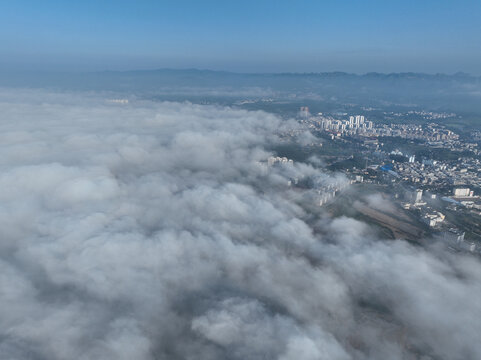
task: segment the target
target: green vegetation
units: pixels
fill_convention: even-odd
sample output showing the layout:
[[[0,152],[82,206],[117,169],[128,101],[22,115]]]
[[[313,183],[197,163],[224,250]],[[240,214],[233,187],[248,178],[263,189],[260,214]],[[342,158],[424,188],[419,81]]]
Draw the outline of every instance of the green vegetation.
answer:
[[[383,144],[383,151],[390,152],[397,149],[406,154],[415,155],[418,160],[423,158],[441,161],[445,161],[456,160],[461,157],[477,157],[470,151],[454,151],[444,148],[438,148],[430,147],[417,140],[411,140],[398,137],[379,137],[379,142]]]
[[[351,158],[340,161],[334,163],[329,166],[329,170],[335,171],[351,169],[356,168],[360,169],[365,168],[366,164],[366,162],[365,158],[358,156],[354,156]]]

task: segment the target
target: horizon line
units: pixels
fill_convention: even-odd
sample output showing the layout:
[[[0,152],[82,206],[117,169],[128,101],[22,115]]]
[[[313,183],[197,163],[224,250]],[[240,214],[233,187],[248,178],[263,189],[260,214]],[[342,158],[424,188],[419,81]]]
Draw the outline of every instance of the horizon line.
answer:
[[[194,71],[199,72],[222,73],[236,75],[326,75],[333,74],[358,76],[379,75],[383,75],[387,76],[392,75],[417,75],[440,76],[463,76],[477,78],[481,78],[481,75],[475,75],[461,70],[452,73],[440,72],[432,73],[411,71],[389,72],[370,71],[368,72],[351,72],[339,70],[331,71],[306,71],[302,72],[296,71],[268,72],[249,72],[222,70],[203,68],[188,67],[184,68],[162,67],[158,68],[141,69],[111,70],[107,69],[103,70],[77,71],[72,71],[60,70],[56,71],[52,70],[0,70],[0,73],[5,72],[12,74],[35,74],[90,74],[113,73],[153,72],[165,71],[182,72]]]

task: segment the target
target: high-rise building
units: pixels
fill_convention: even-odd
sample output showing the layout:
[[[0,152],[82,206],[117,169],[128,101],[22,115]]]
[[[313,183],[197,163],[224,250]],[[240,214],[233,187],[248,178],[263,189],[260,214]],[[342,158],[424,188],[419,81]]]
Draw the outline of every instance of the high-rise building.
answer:
[[[415,192],[414,197],[415,195],[415,203],[419,203],[423,201],[422,200],[423,190],[419,189],[418,188]]]
[[[454,190],[453,188],[453,193],[454,197],[469,197],[471,192],[469,188],[455,188]]]
[[[302,106],[304,107],[300,107],[300,111],[299,114],[301,117],[305,117],[306,118],[310,116],[309,109],[307,106]]]
[[[354,128],[354,116],[349,116],[349,127],[350,129]]]

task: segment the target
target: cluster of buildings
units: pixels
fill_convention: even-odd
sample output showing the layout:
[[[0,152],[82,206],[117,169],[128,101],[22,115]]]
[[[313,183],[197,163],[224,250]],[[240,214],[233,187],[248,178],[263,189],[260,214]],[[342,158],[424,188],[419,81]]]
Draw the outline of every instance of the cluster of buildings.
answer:
[[[302,106],[304,107],[300,107],[299,116],[302,118],[307,118],[311,116],[310,111],[309,113],[309,108],[306,106]]]
[[[455,113],[439,112],[430,111],[426,110],[410,110],[406,112],[383,111],[384,115],[388,118],[393,117],[397,117],[408,118],[412,119],[417,117],[426,120],[437,120],[441,119],[454,118],[458,116]],[[366,108],[365,111],[372,111],[373,109]]]
[[[420,116],[425,119],[432,120],[436,120],[456,117],[456,113],[444,113],[446,112],[439,113],[431,111],[423,110],[411,110],[407,112],[408,117],[410,115],[415,115]]]
[[[420,162],[413,161],[405,162],[397,162],[393,163],[393,171],[399,175],[400,179],[413,184],[420,184],[438,187],[448,187],[466,185],[481,187],[481,161],[474,158],[466,158],[456,161],[442,161],[424,160]]]
[[[372,121],[367,121],[363,115],[349,116],[348,120],[341,120],[335,119],[330,116],[323,116],[320,112],[317,116],[309,118],[305,121],[308,127],[308,128],[321,131],[328,131],[333,133],[339,136],[345,135],[349,135],[364,134],[372,131],[374,125]]]
[[[481,227],[476,221],[477,216],[481,216],[481,197],[474,194],[481,189],[481,154],[475,139],[461,138],[458,134],[442,125],[434,123],[416,124],[374,124],[361,115],[338,114],[346,118],[340,119],[320,113],[316,116],[311,116],[307,108],[302,108],[300,122],[306,128],[314,132],[325,132],[339,144],[352,147],[352,159],[356,153],[358,160],[349,164],[344,168],[354,182],[364,182],[393,187],[394,191],[409,188],[408,197],[398,194],[394,197],[401,200],[405,209],[412,210],[416,217],[438,234],[454,231],[456,239],[450,241],[451,246],[458,251],[468,251],[481,254],[481,246],[465,240],[463,230],[468,231],[468,237],[481,238]],[[319,205],[322,206],[334,198],[346,184],[327,184],[329,185],[313,187],[317,191]],[[398,150],[384,151],[386,144],[396,144],[396,140],[390,141],[384,137],[396,137],[412,141],[397,141],[406,148],[407,155]],[[424,120],[455,116],[453,114],[439,114],[420,111],[409,115],[421,116]],[[344,157],[327,154],[326,158],[331,164],[342,163]],[[412,143],[416,144],[416,150],[409,147]],[[412,191],[412,185],[418,189]],[[481,138],[481,130],[477,135]]]
[[[476,244],[475,242],[469,241],[465,239],[465,233],[457,229],[452,228],[442,234],[442,239],[449,245],[449,249],[454,252],[464,251],[465,252],[476,253],[481,256],[481,247]]]
[[[318,197],[318,202],[319,206],[323,206],[336,197],[341,191],[349,186],[352,183],[348,181],[344,180],[338,180],[333,182],[329,180],[329,183],[321,184],[320,186],[316,186]]]
[[[326,204],[336,197],[340,192],[355,181],[362,182],[363,180],[361,175],[354,180],[349,181],[349,180],[343,177],[336,178],[326,177],[320,177],[312,178],[310,182],[309,189],[315,191],[317,194],[317,202],[320,207]],[[261,162],[259,163],[267,172],[269,168],[286,165],[291,166],[294,164],[293,160],[286,157],[270,156],[267,160],[267,162]],[[305,188],[305,185],[301,185],[298,177],[291,177],[287,182],[287,186],[300,186]],[[307,179],[301,179],[301,182],[305,180]],[[289,168],[283,168],[286,170]]]
[[[321,131],[330,133],[332,138],[351,137],[357,137],[362,140],[365,145],[375,145],[377,149],[379,142],[378,137],[397,137],[409,140],[416,140],[424,142],[428,146],[434,148],[441,148],[448,149],[455,152],[469,151],[476,155],[481,155],[481,150],[479,150],[477,142],[471,142],[461,141],[459,135],[439,124],[434,123],[422,124],[375,124],[367,119],[362,115],[349,116],[347,120],[342,120],[336,119],[331,116],[326,116],[320,113],[316,116],[311,116],[304,106],[301,111],[304,115],[301,121],[308,129],[316,131]]]
[[[436,208],[440,207],[436,205],[428,200],[437,199],[434,193],[425,194],[422,189],[416,189],[409,197],[409,201],[402,204],[405,209],[415,210],[419,212],[421,221],[430,227],[438,231],[442,236],[443,240],[446,240],[451,249],[455,251],[467,251],[481,254],[481,247],[474,242],[465,240],[465,232],[453,226],[449,222],[445,221],[447,216]],[[463,209],[470,209],[475,208],[481,211],[481,197],[475,196],[473,191],[469,188],[459,188],[455,187],[452,192],[452,196],[446,196],[441,198],[442,202],[450,204],[446,209],[459,207]]]
[[[471,138],[475,141],[481,141],[481,131],[477,130],[473,131],[472,131],[470,135],[471,135]]]
[[[282,164],[293,165],[293,160],[286,157],[276,157],[272,156],[268,158],[267,163],[268,166],[273,166],[276,164]]]
[[[384,124],[374,127],[371,135],[397,137],[413,140],[423,140],[427,142],[450,141],[448,140],[454,141],[459,139],[459,135],[441,125],[433,123],[423,125],[415,124]]]
[[[325,131],[330,132],[337,137],[359,135],[366,137],[377,137],[381,136],[390,137],[397,137],[414,140],[422,140],[433,143],[438,146],[437,142],[444,142],[449,141],[454,142],[459,140],[459,135],[441,125],[434,123],[425,124],[421,125],[417,124],[375,124],[367,119],[362,115],[349,116],[348,119],[337,119],[331,116],[326,116],[319,112],[317,116],[311,116],[307,107],[301,107],[300,114],[301,120],[310,130]]]
[[[129,103],[129,100],[127,99],[110,99],[106,101],[109,103],[116,104],[120,104],[124,105]]]
[[[444,197],[444,199],[468,209],[472,209],[476,213],[481,214],[481,196],[474,195],[474,191],[469,188],[454,188],[452,197]]]

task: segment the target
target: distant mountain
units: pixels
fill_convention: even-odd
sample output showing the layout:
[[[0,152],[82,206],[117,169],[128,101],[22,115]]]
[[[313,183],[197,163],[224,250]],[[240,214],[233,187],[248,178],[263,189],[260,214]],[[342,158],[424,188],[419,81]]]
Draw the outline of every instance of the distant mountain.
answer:
[[[155,95],[164,96],[169,95],[235,97],[246,98],[263,96],[284,99],[316,98],[332,101],[360,103],[367,105],[394,104],[412,104],[439,109],[449,109],[459,111],[481,113],[481,78],[460,72],[455,74],[393,73],[386,74],[373,72],[361,75],[341,72],[305,73],[240,73],[193,69],[158,69],[156,70],[110,71],[79,73],[0,73],[0,86],[31,87],[45,87],[61,90],[88,90],[126,92],[150,96]]]

